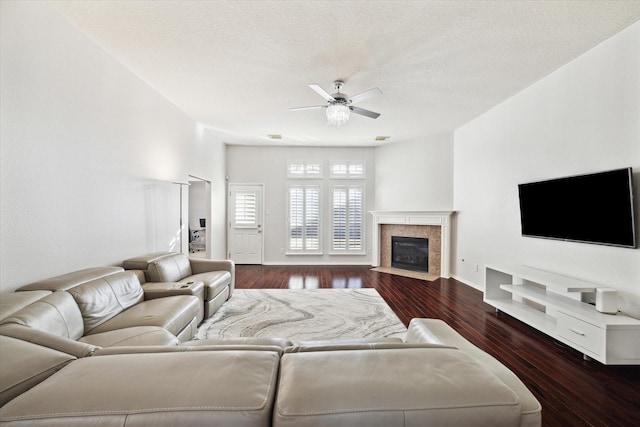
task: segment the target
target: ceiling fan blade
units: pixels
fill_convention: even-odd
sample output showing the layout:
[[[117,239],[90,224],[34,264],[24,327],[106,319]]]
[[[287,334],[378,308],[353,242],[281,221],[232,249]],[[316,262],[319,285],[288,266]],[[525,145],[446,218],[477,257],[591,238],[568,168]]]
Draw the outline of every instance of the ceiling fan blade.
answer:
[[[290,108],[290,111],[297,111],[306,110],[317,109],[326,108],[326,106],[307,106],[309,107],[304,107]]]
[[[379,118],[380,114],[375,112],[357,107],[351,106],[349,106],[349,109],[354,113],[369,117],[374,119]]]
[[[366,99],[377,96],[382,95],[382,91],[378,88],[377,87],[358,94],[351,97],[351,103],[354,104],[358,102],[360,102]]]
[[[313,84],[308,86],[312,89],[325,99],[325,100],[330,101],[335,101],[335,98],[334,98],[318,85]]]

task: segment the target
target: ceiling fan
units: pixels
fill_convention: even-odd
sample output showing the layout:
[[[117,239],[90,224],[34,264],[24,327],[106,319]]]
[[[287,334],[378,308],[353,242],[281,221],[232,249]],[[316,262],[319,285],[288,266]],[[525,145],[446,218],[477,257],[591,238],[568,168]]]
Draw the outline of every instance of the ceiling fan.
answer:
[[[345,124],[348,120],[351,112],[375,119],[381,114],[351,105],[372,97],[382,95],[381,89],[374,88],[350,97],[346,94],[340,92],[344,85],[344,81],[336,80],[334,84],[335,93],[331,95],[318,85],[313,84],[308,86],[327,101],[327,105],[292,108],[289,110],[293,111],[326,108],[326,113],[329,124],[338,127]]]

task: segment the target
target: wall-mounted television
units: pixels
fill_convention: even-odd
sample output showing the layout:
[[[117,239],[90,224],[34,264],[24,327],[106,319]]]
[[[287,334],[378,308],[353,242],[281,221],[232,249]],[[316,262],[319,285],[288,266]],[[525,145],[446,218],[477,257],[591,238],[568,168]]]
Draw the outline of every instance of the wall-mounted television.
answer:
[[[636,248],[632,168],[625,168],[589,174],[528,183],[518,184],[522,232],[522,236],[553,239],[616,246]]]

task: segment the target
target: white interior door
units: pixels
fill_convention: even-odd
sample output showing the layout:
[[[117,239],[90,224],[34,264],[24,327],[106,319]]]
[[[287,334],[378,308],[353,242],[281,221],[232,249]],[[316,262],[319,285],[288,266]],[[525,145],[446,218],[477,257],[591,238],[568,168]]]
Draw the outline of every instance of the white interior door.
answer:
[[[228,236],[229,258],[233,260],[238,264],[262,264],[263,240],[263,213],[262,209],[263,197],[263,184],[237,184],[231,183],[229,187],[229,201],[228,205],[229,231]]]

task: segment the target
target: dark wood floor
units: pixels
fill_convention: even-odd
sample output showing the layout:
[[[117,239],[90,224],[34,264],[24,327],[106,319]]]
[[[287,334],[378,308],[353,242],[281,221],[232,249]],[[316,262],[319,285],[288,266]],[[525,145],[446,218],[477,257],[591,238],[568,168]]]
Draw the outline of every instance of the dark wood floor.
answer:
[[[365,266],[336,267],[332,266],[251,266],[241,265],[236,267],[236,287],[245,289],[288,288],[291,276],[297,284],[300,276],[314,278],[306,283],[317,283],[320,288],[345,287],[343,286],[375,288],[406,326],[414,317],[437,318],[444,320],[472,343],[495,357],[519,376],[541,403],[543,408],[543,426],[640,426],[640,367],[605,366],[597,362],[584,361],[580,353],[557,342],[506,314],[496,314],[492,307],[482,302],[482,293],[454,279],[441,279],[429,282],[374,272]]]

